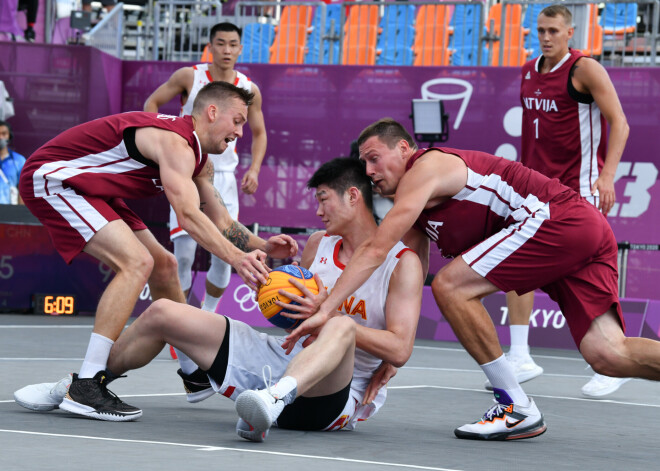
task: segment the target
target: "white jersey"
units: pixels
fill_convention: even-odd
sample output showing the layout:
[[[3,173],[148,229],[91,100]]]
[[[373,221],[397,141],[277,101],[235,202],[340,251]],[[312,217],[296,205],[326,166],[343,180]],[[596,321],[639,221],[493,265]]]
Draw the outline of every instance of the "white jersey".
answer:
[[[399,260],[402,253],[408,249],[402,242],[398,242],[389,252],[386,259],[368,279],[365,283],[356,290],[351,297],[344,301],[338,309],[343,314],[351,316],[355,322],[369,328],[385,330],[386,326],[385,306],[389,288],[390,277]],[[345,266],[338,259],[338,254],[343,241],[340,236],[326,236],[321,239],[314,261],[308,270],[319,275],[330,293]],[[354,372],[351,389],[358,392],[359,401],[363,397],[372,375],[381,363],[381,359],[370,354],[356,347]],[[372,414],[376,412],[386,400],[386,387],[382,387],[374,401],[375,409]]]
[[[218,384],[213,378],[209,377],[211,384],[215,391],[233,400],[244,391],[250,389],[260,389],[264,387],[262,372],[263,365],[268,364],[271,368],[273,378],[281,378],[292,358],[303,350],[302,343],[307,339],[303,336],[295,345],[289,356],[281,346],[286,336],[273,336],[262,333],[242,322],[228,318],[230,324],[228,360],[226,372],[222,384]],[[353,317],[356,322],[367,327],[383,330],[386,328],[385,307],[390,277],[402,253],[409,249],[401,241],[389,252],[385,261],[355,293],[341,305],[340,311]],[[380,359],[360,349],[356,349],[355,363],[348,401],[338,416],[324,430],[354,430],[358,422],[366,420],[377,412],[386,400],[386,387],[382,387],[371,405],[361,404],[372,374],[381,363]],[[326,236],[321,239],[315,259],[310,268],[313,273],[318,273],[326,286],[333,286],[345,267],[338,261],[337,254],[343,240],[338,236]]]
[[[194,74],[192,87],[187,100],[181,107],[180,116],[191,115],[194,101],[200,89],[207,84],[213,81],[212,77],[208,69],[209,64],[198,64],[193,67]],[[216,172],[234,172],[239,162],[238,155],[235,150],[236,144],[236,140],[230,142],[226,150],[221,154],[209,154],[208,158],[212,160]],[[252,83],[248,77],[236,70],[236,77],[233,84],[250,92],[252,91]]]
[[[236,220],[238,216],[239,207],[237,182],[234,173],[239,161],[238,155],[235,150],[237,140],[228,143],[227,149],[221,154],[208,154],[208,158],[214,163],[214,185],[223,199],[231,217]],[[207,64],[200,64],[193,67],[194,73],[193,84],[187,101],[181,108],[180,115],[183,116],[192,114],[193,103],[200,89],[205,85],[213,81]],[[174,210],[170,207],[169,227],[171,240],[187,234],[180,226]],[[233,84],[248,91],[252,91],[252,83],[249,78],[236,70],[236,78]]]

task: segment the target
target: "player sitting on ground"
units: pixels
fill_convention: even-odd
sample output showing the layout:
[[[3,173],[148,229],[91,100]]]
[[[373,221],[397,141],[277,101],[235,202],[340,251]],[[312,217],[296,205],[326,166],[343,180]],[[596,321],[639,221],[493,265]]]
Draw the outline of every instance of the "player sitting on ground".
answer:
[[[123,333],[111,350],[108,367],[116,375],[148,364],[167,343],[184,352],[207,373],[216,391],[237,401],[239,416],[237,432],[242,438],[262,442],[273,422],[282,428],[305,430],[326,430],[353,429],[358,422],[375,414],[385,401],[386,391],[383,387],[411,355],[420,312],[423,281],[421,263],[416,255],[399,242],[390,251],[375,273],[340,306],[340,314],[310,336],[290,346],[291,356],[282,347],[285,338],[260,333],[242,322],[167,300],[156,301]],[[318,211],[327,230],[310,235],[302,256],[301,265],[312,270],[321,289],[319,295],[313,295],[299,283],[293,281],[305,294],[305,299],[289,295],[299,306],[282,305],[299,311],[302,317],[315,310],[326,297],[356,248],[376,231],[377,226],[372,214],[371,186],[361,163],[353,159],[341,158],[326,163],[317,170],[308,183],[308,188],[317,188]],[[279,381],[271,387],[265,376],[267,370]],[[252,391],[262,386],[262,371],[267,389]]]

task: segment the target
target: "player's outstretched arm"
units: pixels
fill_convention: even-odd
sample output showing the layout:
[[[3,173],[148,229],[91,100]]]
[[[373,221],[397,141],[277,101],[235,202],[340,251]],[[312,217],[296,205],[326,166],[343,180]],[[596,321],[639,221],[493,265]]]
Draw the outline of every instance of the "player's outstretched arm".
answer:
[[[262,163],[265,156],[267,145],[267,135],[262,106],[262,95],[257,85],[253,83],[252,88],[255,96],[251,105],[249,106],[247,120],[251,131],[252,137],[251,153],[252,161],[250,166],[241,181],[241,189],[247,194],[252,194],[258,189],[258,178]]]
[[[186,97],[189,90],[192,86],[194,72],[190,66],[176,70],[168,80],[157,88],[146,100],[143,107],[144,111],[153,112],[158,112],[159,108],[166,104],[179,95]]]
[[[213,184],[214,173],[212,161],[208,160],[205,167],[194,180],[200,197],[200,207],[227,239],[243,251],[254,250],[263,250],[269,257],[282,259],[295,256],[298,250],[297,243],[292,237],[284,234],[277,235],[265,240],[255,235],[242,224],[232,219],[228,212],[221,196]]]
[[[245,253],[224,237],[213,223],[200,209],[200,197],[195,184],[192,179],[195,163],[195,156],[185,139],[173,132],[155,128],[139,128],[136,133],[136,145],[143,155],[158,163],[161,181],[166,195],[176,214],[181,227],[189,233],[191,237],[207,250],[233,266],[247,285],[255,289],[258,283],[265,283],[268,273],[268,269],[264,262],[267,254],[260,250]]]

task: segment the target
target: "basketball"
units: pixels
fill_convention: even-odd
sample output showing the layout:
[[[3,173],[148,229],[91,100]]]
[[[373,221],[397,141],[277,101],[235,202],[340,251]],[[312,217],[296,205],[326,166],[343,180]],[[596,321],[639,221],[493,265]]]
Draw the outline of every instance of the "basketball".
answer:
[[[291,303],[290,299],[278,293],[278,290],[283,289],[288,292],[296,295],[303,296],[302,292],[288,281],[291,278],[296,278],[309,289],[312,293],[317,294],[319,290],[311,272],[304,268],[296,265],[284,265],[275,269],[270,273],[266,283],[259,288],[257,298],[260,310],[266,319],[274,325],[284,329],[288,329],[296,327],[302,320],[288,318],[281,315],[282,312],[295,312],[293,311],[288,311],[275,304],[276,300],[286,303]]]

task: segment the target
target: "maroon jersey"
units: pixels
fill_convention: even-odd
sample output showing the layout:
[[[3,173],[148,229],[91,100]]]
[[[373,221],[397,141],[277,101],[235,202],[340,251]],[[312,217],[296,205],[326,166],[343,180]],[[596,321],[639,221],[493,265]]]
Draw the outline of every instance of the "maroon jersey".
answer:
[[[522,220],[552,200],[568,198],[575,193],[555,179],[550,179],[518,163],[478,151],[460,150],[448,148],[432,148],[442,152],[458,156],[466,163],[468,173],[466,186],[456,195],[436,206],[422,211],[415,224],[416,228],[426,233],[437,245],[444,257],[455,257],[511,224]],[[431,149],[420,149],[408,160],[407,169],[411,168],[415,161],[422,155]]]
[[[21,192],[27,191],[31,197],[45,197],[59,193],[68,188],[74,189],[77,193],[104,198],[126,198],[133,199],[151,196],[163,191],[157,164],[141,155],[134,143],[135,128],[154,127],[174,132],[185,138],[194,152],[196,162],[193,176],[197,176],[205,164],[207,156],[203,154],[190,116],[180,117],[144,112],[130,112],[110,116],[79,125],[64,132],[45,144],[27,159],[21,177]]]
[[[568,54],[548,73],[539,73],[543,55],[523,64],[520,97],[523,108],[522,129],[522,148],[521,163],[551,178],[556,178],[585,197],[591,197],[591,188],[603,166],[606,153],[606,121],[591,95],[579,93],[574,88],[571,81],[571,70],[578,59],[585,56],[581,52],[570,49]]]

